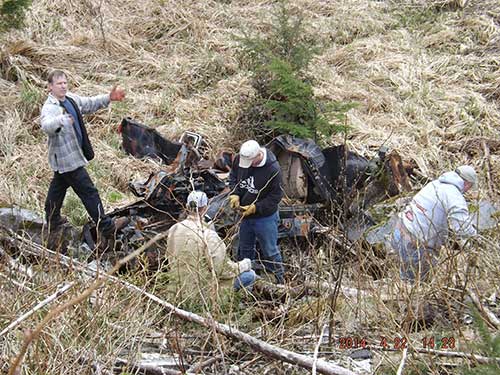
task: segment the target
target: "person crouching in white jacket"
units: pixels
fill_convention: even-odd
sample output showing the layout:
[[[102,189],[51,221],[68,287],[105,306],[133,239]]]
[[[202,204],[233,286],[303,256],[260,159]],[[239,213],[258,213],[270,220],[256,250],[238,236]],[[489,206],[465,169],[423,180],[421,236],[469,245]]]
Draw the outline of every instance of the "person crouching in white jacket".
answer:
[[[243,288],[250,289],[257,278],[256,274],[251,268],[251,262],[248,258],[236,263],[230,260],[226,253],[226,245],[216,232],[203,222],[203,218],[208,206],[208,197],[203,191],[192,191],[188,197],[187,202],[188,218],[172,226],[169,230],[167,245],[167,254],[169,267],[168,276],[169,280],[168,289],[182,300],[204,298],[207,293],[218,293],[222,289],[232,288],[236,290]]]
[[[419,280],[425,281],[428,277],[430,267],[434,265],[440,248],[446,243],[450,228],[459,239],[465,239],[477,234],[472,222],[466,201],[463,194],[469,190],[477,184],[477,176],[475,170],[470,166],[465,165],[459,167],[454,171],[446,172],[437,179],[429,183],[419,191],[404,210],[399,214],[391,240],[391,245],[399,254],[401,264],[400,273],[402,279],[412,282]]]

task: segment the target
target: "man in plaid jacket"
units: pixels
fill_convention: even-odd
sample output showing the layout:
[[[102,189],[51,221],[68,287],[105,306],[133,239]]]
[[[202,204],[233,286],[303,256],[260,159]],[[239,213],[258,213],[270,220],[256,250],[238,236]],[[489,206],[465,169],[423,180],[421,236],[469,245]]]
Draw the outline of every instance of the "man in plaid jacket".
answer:
[[[41,115],[41,127],[48,136],[48,156],[50,166],[54,173],[48,192],[45,204],[45,212],[49,230],[54,230],[66,221],[62,218],[60,213],[67,189],[71,187],[83,203],[88,213],[97,225],[100,232],[106,237],[111,237],[117,229],[126,225],[126,218],[114,220],[104,214],[103,206],[98,192],[85,168],[89,161],[93,159],[94,154],[83,119],[82,114],[93,113],[100,109],[108,106],[111,101],[120,101],[124,99],[126,93],[121,89],[113,87],[110,93],[91,97],[83,97],[68,92],[68,85],[65,73],[59,70],[53,70],[48,77],[48,86],[50,93],[42,108]]]

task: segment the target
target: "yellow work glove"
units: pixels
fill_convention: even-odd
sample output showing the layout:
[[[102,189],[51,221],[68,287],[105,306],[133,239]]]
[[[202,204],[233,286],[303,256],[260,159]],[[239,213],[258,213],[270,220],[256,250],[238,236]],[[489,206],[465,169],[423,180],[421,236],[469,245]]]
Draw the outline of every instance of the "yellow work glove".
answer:
[[[252,205],[242,206],[240,207],[242,211],[242,216],[245,217],[250,215],[255,214],[256,210],[256,208],[255,204],[250,204]]]
[[[240,207],[240,197],[237,195],[229,195],[230,207],[234,209]]]

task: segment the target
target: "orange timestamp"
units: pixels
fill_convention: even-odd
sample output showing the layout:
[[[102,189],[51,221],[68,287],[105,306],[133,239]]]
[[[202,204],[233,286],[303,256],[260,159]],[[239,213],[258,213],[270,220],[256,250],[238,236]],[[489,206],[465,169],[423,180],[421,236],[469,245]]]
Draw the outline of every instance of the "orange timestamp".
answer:
[[[354,336],[348,336],[344,337],[339,337],[339,349],[350,349],[365,348],[370,346],[365,338]],[[394,337],[393,339],[389,339],[384,336],[380,336],[379,346],[385,349],[393,349],[400,350],[407,348],[407,338]]]
[[[408,347],[408,343],[407,338],[403,337],[398,337],[388,338],[384,336],[380,336],[380,341],[379,345],[383,348],[385,349],[389,349],[402,350],[407,348]]]
[[[453,336],[447,337],[433,337],[431,336],[422,338],[421,342],[422,342],[423,349],[456,349],[456,341]],[[367,339],[359,336],[347,336],[338,338],[339,349],[354,349],[371,347]],[[379,347],[390,350],[403,350],[408,348],[408,339],[405,337],[393,337],[389,338],[385,336],[379,336]]]
[[[365,348],[368,346],[367,341],[366,339],[361,337],[355,336],[347,336],[345,337],[340,337],[339,340],[339,349],[350,349]]]
[[[422,338],[422,342],[424,350],[425,349],[433,349],[436,347],[440,349],[455,349],[456,347],[456,341],[454,337],[453,336],[436,338],[431,336],[432,337],[426,337]]]
[[[426,337],[422,338],[422,344],[424,349],[433,349],[436,347],[442,349],[455,349],[456,345],[456,341],[454,337],[450,336],[451,337],[443,337],[439,338],[431,337]],[[380,346],[386,349],[404,350],[404,349],[408,348],[408,341],[406,337],[395,337],[391,339],[384,336],[380,336]]]

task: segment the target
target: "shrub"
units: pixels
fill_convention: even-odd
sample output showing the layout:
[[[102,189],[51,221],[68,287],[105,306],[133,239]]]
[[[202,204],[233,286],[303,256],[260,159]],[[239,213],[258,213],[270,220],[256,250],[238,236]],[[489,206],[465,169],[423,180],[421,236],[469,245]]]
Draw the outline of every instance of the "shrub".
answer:
[[[485,323],[476,309],[473,309],[473,314],[476,328],[479,334],[480,339],[476,345],[483,355],[492,358],[496,358],[500,357],[500,334],[493,336],[489,331]],[[497,362],[488,364],[482,364],[472,368],[465,368],[462,370],[462,374],[467,375],[477,374],[488,375],[494,375],[500,373],[500,367]]]
[[[26,9],[31,5],[31,0],[7,0],[3,1],[0,7],[0,31],[5,31],[12,28],[19,28],[23,25],[25,13]]]
[[[324,103],[314,96],[312,79],[307,76],[307,69],[311,60],[318,51],[314,37],[308,34],[303,22],[304,16],[299,12],[294,16],[286,1],[280,1],[274,14],[269,34],[265,36],[252,37],[245,33],[243,38],[238,39],[243,51],[244,62],[249,68],[252,73],[252,82],[256,95],[243,117],[243,121],[247,120],[249,127],[255,127],[256,132],[261,132],[258,128],[262,125],[266,128],[271,130],[273,136],[284,133],[304,138],[314,138],[317,142],[324,138],[341,131],[346,131],[345,120],[346,112],[353,107],[353,103]],[[265,129],[263,134],[270,134]]]

